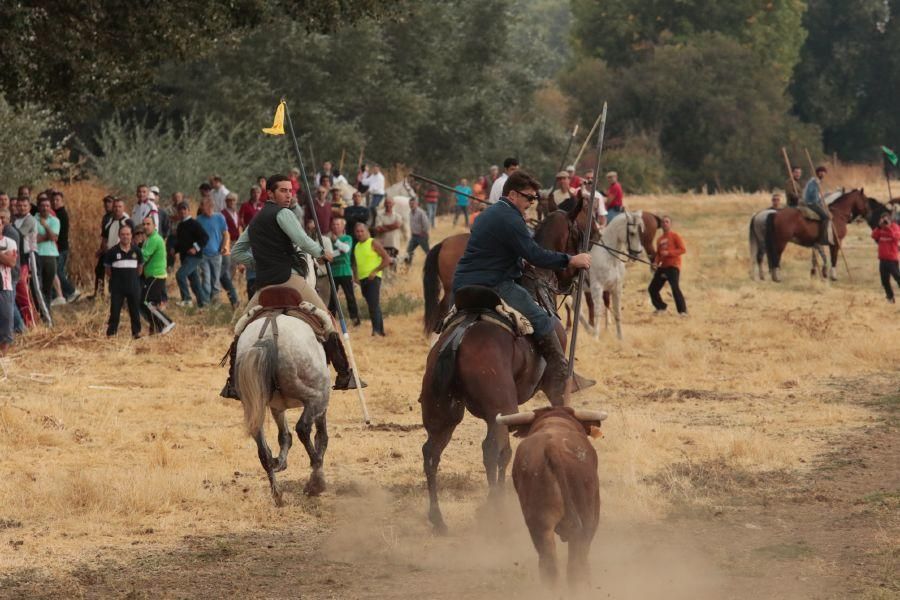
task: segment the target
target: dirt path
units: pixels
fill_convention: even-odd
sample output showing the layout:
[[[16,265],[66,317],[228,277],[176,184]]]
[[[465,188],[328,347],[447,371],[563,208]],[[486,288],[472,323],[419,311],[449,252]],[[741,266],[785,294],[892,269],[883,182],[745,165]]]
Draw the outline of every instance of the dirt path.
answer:
[[[606,514],[594,546],[592,598],[892,598],[900,596],[900,580],[897,575],[900,558],[900,439],[900,389],[887,382],[850,382],[835,393],[853,390],[854,398],[875,408],[878,419],[842,440],[835,440],[834,449],[804,474],[752,474],[726,470],[715,464],[683,465],[693,484],[707,492],[709,503],[678,506],[668,518],[657,524],[615,522]],[[382,489],[340,485],[321,499],[307,501],[309,510],[322,513],[316,528],[207,537],[187,536],[175,548],[140,550],[140,542],[116,556],[86,557],[66,578],[44,579],[28,571],[16,571],[0,581],[0,597],[69,597],[192,598],[207,597],[326,598],[547,598],[537,584],[534,557],[513,497],[506,497],[505,508],[498,512],[483,507],[472,522],[455,525],[451,537],[434,538],[424,521],[424,495],[393,496]]]

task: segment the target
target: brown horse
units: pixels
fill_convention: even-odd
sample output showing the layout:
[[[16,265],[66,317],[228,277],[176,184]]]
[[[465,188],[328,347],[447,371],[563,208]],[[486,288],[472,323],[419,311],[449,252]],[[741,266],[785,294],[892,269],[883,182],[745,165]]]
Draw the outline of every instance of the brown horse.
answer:
[[[449,301],[452,282],[456,267],[464,252],[468,242],[469,233],[452,235],[433,246],[427,255],[423,272],[423,294],[425,303],[424,318],[424,329],[426,334],[432,333],[449,310]],[[656,216],[651,216],[653,234],[647,237],[647,218],[645,213],[645,224],[642,242],[648,250],[648,255],[652,257],[653,236],[658,228]],[[580,192],[576,197],[576,206],[580,206],[579,222],[583,224],[587,216],[587,206]],[[595,224],[594,229],[595,233],[600,232]]]
[[[762,260],[764,256],[768,257],[769,270],[773,281],[780,281],[779,269],[781,257],[788,243],[792,242],[805,247],[818,247],[820,222],[807,219],[798,208],[784,208],[776,211],[772,210],[761,211],[751,218],[749,229],[752,267],[751,276],[763,278]],[[883,205],[871,198],[867,197],[862,189],[854,189],[844,193],[828,205],[837,242],[829,245],[830,255],[830,269],[823,267],[822,276],[836,280],[836,268],[840,243],[846,235],[848,224],[858,218],[864,218],[868,221],[871,215],[884,209]]]
[[[438,533],[447,532],[438,502],[437,489],[437,471],[441,455],[466,410],[487,423],[487,433],[482,445],[484,465],[488,482],[492,493],[503,485],[511,451],[507,427],[496,423],[496,415],[517,413],[519,405],[529,400],[541,388],[545,363],[533,347],[530,338],[514,335],[502,327],[489,321],[475,321],[466,327],[462,326],[443,333],[429,352],[419,400],[422,407],[422,418],[428,437],[422,449],[430,500],[429,519]],[[571,212],[557,211],[547,216],[536,229],[534,239],[542,247],[571,254],[577,254],[586,216],[579,202]],[[570,286],[576,271],[569,269],[555,273],[534,267],[523,280],[523,285],[535,293],[545,306],[548,299],[551,305],[557,288]],[[565,348],[565,334],[560,324],[556,332]]]

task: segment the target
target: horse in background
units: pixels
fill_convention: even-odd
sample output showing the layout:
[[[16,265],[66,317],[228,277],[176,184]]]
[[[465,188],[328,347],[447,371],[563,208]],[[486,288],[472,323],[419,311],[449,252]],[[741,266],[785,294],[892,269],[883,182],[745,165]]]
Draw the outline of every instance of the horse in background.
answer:
[[[591,321],[594,326],[594,337],[598,338],[600,334],[600,321],[608,329],[609,325],[607,295],[615,321],[617,338],[622,340],[621,317],[621,302],[626,271],[625,266],[627,259],[595,243],[591,248],[592,262],[589,272],[590,293],[593,298],[603,297],[603,302],[591,303],[592,317]],[[641,211],[631,212],[626,211],[609,223],[600,235],[600,242],[612,249],[624,253],[626,249],[629,256],[638,257],[643,249],[643,215]]]
[[[778,210],[767,209],[754,214],[749,223],[749,242],[751,261],[751,279],[764,279],[763,258],[767,258],[770,275],[773,281],[780,282],[780,259],[789,242],[814,249],[818,246],[820,222],[807,219],[798,208],[783,208]],[[840,195],[828,204],[836,236],[835,243],[829,245],[830,253],[830,267],[823,267],[822,276],[836,280],[836,269],[839,248],[847,232],[847,225],[858,218],[864,218],[872,226],[872,215],[879,211],[883,212],[887,208],[876,200],[866,196],[863,189],[853,189]],[[817,272],[814,258],[812,276]],[[824,249],[818,249],[825,261]]]

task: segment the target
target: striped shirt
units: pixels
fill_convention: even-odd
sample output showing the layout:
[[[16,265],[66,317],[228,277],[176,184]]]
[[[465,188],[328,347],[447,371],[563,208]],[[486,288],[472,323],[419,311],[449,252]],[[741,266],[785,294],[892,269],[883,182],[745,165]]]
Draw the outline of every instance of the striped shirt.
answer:
[[[140,268],[144,262],[141,249],[132,244],[128,250],[124,250],[118,243],[104,254],[104,256],[104,266],[111,269],[110,282],[110,289],[122,289],[140,285]]]

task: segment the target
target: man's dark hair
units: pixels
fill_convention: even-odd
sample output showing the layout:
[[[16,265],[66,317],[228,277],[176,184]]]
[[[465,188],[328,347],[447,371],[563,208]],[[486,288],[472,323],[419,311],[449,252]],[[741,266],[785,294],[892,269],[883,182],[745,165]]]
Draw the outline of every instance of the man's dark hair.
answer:
[[[519,162],[517,158],[511,157],[510,158],[506,158],[503,163],[503,167],[505,170],[508,169],[513,166],[519,166]]]
[[[827,167],[826,167],[823,165],[816,167],[815,173],[818,174],[821,172],[823,172],[827,173],[828,171]]]
[[[211,184],[204,182],[202,183],[201,183],[198,189],[203,192],[207,192],[212,190]]]
[[[524,171],[519,170],[509,175],[503,186],[502,195],[507,196],[512,191],[521,191],[530,188],[539,193],[540,187],[540,183],[530,174]]]
[[[190,210],[190,205],[186,202],[182,201],[184,202],[180,202],[177,206],[177,209],[182,210]]]
[[[267,190],[271,190],[273,194],[276,188],[277,184],[281,182],[286,181],[290,182],[290,178],[284,175],[276,174],[269,177],[266,184]]]

